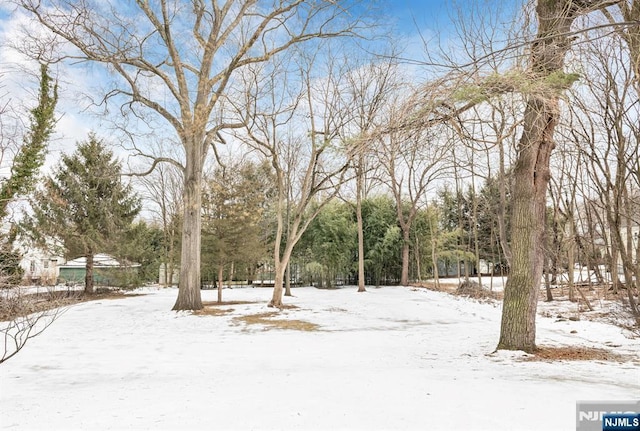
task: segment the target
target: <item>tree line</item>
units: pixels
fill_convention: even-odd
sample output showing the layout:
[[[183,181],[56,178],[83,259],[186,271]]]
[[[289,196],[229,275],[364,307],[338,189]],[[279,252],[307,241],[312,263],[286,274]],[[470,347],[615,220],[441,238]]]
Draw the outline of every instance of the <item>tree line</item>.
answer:
[[[19,0],[15,3],[49,36],[22,50],[43,61],[87,61],[104,67],[111,75],[99,105],[118,106],[117,115],[109,116],[129,154],[147,162],[137,173],[155,204],[162,255],[170,271],[179,263],[179,291],[174,310],[202,309],[200,293],[204,258],[215,260],[216,278],[254,257],[241,254],[269,250],[275,284],[270,306],[281,307],[293,260],[308,259],[304,265],[324,281],[335,281],[342,270],[357,275],[358,289],[363,290],[367,281],[397,276],[401,284],[430,275],[437,278],[438,262],[451,259],[478,263],[487,256],[508,270],[499,348],[535,351],[535,313],[542,276],[583,262],[595,273],[610,272],[615,290],[624,285],[631,312],[640,320],[636,303],[638,267],[637,212],[638,187],[639,5],[638,0],[536,0],[511,19],[509,28],[498,28],[498,17],[479,20],[462,15],[454,24],[460,40],[455,48],[425,42],[425,60],[412,64],[422,70],[419,79],[393,44],[383,44],[371,10],[356,1],[253,1],[205,2],[139,1],[104,15],[93,2]],[[373,202],[395,212],[393,222],[374,221]],[[395,265],[372,266],[395,253]],[[251,175],[244,171],[243,157],[252,164]],[[374,242],[371,223],[381,223]],[[235,155],[227,158],[220,150],[227,147]],[[354,216],[356,247],[352,245]]]

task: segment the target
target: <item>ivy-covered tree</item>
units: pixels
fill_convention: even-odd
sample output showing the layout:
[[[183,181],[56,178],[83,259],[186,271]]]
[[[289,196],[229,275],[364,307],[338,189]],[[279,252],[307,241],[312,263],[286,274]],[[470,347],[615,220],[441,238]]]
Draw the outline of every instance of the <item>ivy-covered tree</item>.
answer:
[[[25,194],[33,187],[35,177],[44,162],[49,138],[54,129],[55,121],[55,109],[58,99],[56,82],[52,84],[52,79],[48,73],[48,68],[46,64],[42,64],[38,100],[38,105],[30,111],[30,128],[23,138],[23,142],[12,161],[10,176],[0,181],[0,220],[6,217],[8,204],[17,196]]]
[[[87,141],[80,143],[73,155],[64,155],[53,174],[45,179],[43,184],[34,194],[31,200],[33,214],[26,217],[24,223],[25,231],[41,246],[45,247],[53,245],[61,246],[67,258],[86,256],[85,293],[92,294],[94,290],[93,273],[93,256],[98,253],[116,253],[119,241],[141,209],[140,200],[131,187],[122,181],[120,163],[97,136],[90,134]]]
[[[22,143],[19,147],[11,163],[9,176],[0,180],[0,222],[7,218],[9,205],[15,198],[25,194],[30,191],[34,184],[36,175],[44,162],[49,138],[54,129],[55,121],[55,108],[57,101],[57,84],[53,83],[46,64],[42,64],[37,106],[30,111],[30,120],[29,129],[22,139]],[[19,264],[21,258],[20,253],[14,248],[15,230],[12,226],[6,235],[0,235],[0,287],[15,285],[21,281],[23,271]],[[0,136],[4,135],[4,130],[0,130]]]

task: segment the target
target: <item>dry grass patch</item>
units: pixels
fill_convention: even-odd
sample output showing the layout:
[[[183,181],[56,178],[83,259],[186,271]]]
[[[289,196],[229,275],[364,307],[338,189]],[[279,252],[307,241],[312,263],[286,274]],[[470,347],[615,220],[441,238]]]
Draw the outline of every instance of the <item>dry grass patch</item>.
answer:
[[[433,281],[427,281],[416,283],[410,283],[410,286],[417,288],[422,288],[428,290],[442,292],[450,293],[454,293],[457,288],[458,284],[455,284],[449,281],[440,280],[437,284]]]
[[[310,322],[294,319],[273,319],[281,313],[274,311],[271,312],[267,312],[255,314],[240,316],[233,318],[235,322],[243,323],[246,325],[261,325],[265,327],[265,330],[276,329],[306,331],[317,331],[321,326]]]
[[[529,356],[523,360],[528,361],[554,361],[558,360],[573,361],[584,361],[597,360],[602,361],[625,362],[633,360],[633,357],[620,354],[605,349],[580,346],[554,347],[546,346],[542,346],[537,348],[533,356]]]
[[[259,302],[254,301],[224,301],[220,302],[214,301],[203,301],[203,306],[206,307],[218,307],[220,306],[239,305],[255,304]]]
[[[220,302],[214,301],[203,301],[203,309],[194,311],[193,314],[200,316],[218,316],[227,315],[235,310],[232,308],[220,308],[234,305],[239,305],[254,304],[257,302],[251,301],[224,301]]]
[[[206,305],[204,309],[194,311],[192,315],[203,316],[219,316],[226,315],[234,311],[235,310],[231,308],[223,309],[225,308],[208,307]]]

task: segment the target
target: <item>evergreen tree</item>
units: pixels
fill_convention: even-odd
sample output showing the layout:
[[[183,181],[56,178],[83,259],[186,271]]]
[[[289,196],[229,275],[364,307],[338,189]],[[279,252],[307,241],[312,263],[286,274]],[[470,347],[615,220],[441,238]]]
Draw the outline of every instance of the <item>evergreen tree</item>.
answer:
[[[365,257],[365,267],[368,283],[378,285],[383,282],[399,279],[401,274],[401,254],[402,240],[401,231],[398,225],[397,214],[394,200],[388,196],[379,196],[363,200],[362,205]]]
[[[336,201],[332,201],[323,208],[307,229],[296,248],[303,249],[310,258],[310,262],[306,265],[306,269],[314,275],[320,277],[320,284],[332,287],[340,279],[345,279],[356,269],[354,260],[357,255],[357,226],[352,205]]]
[[[119,241],[140,210],[140,200],[129,185],[123,183],[121,177],[121,166],[104,144],[94,134],[90,134],[86,142],[80,143],[75,153],[69,156],[64,156],[53,174],[45,179],[43,186],[35,192],[31,202],[34,215],[25,218],[25,229],[37,243],[43,246],[54,244],[61,245],[67,258],[86,256],[85,293],[93,294],[93,256],[100,252],[115,252]]]
[[[500,215],[505,214],[502,220],[505,225],[505,231],[510,231],[510,213],[511,209],[509,204],[511,197],[510,183],[507,182],[505,189],[507,199],[506,208],[501,208],[500,195],[500,188],[499,179],[494,177],[488,177],[480,192],[479,198],[478,213],[479,241],[481,253],[481,257],[493,262],[498,270],[506,269],[508,265],[506,257],[501,245],[503,243],[508,243],[508,238],[502,237],[500,225]]]
[[[122,240],[118,241],[118,247],[114,254],[122,263],[133,263],[141,265],[136,271],[125,271],[119,285],[123,287],[135,288],[139,286],[143,283],[157,281],[158,277],[158,270],[161,263],[162,250],[163,246],[163,233],[161,228],[154,225],[150,225],[143,221],[139,221],[129,226],[123,236]]]
[[[222,302],[222,284],[226,267],[230,281],[237,271],[241,273],[267,255],[267,248],[264,242],[260,223],[266,208],[272,182],[269,164],[256,165],[250,162],[238,162],[227,166],[221,166],[213,171],[211,177],[205,180],[203,195],[202,260],[203,267],[201,271],[203,278],[217,279],[218,287],[218,302]]]

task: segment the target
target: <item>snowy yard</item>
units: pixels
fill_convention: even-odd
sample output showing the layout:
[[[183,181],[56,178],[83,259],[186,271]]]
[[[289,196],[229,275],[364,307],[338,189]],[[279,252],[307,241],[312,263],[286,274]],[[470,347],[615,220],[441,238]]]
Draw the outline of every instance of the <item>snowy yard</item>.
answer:
[[[208,308],[210,315],[170,312],[178,290],[145,289],[142,296],[82,303],[72,307],[42,335],[31,340],[18,355],[0,366],[0,428],[9,430],[188,429],[227,430],[556,430],[575,429],[576,400],[631,400],[640,398],[640,340],[627,338],[618,327],[599,322],[559,320],[555,316],[538,318],[538,344],[546,346],[581,346],[605,348],[628,357],[620,361],[530,361],[518,352],[493,353],[499,333],[500,307],[422,289],[387,287],[358,294],[353,287],[335,290],[297,288],[285,302],[297,306],[274,315],[254,316],[274,312],[266,306],[272,289],[225,289],[224,300],[238,303]],[[215,301],[216,291],[203,291],[203,300]],[[268,319],[292,323],[266,325]],[[300,330],[282,329],[297,323]]]

